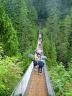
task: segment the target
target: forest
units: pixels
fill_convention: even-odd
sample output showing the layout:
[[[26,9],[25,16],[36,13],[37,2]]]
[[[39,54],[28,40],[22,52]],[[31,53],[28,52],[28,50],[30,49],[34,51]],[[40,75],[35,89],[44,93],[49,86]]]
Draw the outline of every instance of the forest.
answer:
[[[28,67],[31,60],[27,57],[29,53],[33,53],[36,47],[39,29],[40,29],[43,35],[43,51],[44,53],[47,57],[46,63],[50,78],[55,92],[56,96],[72,96],[72,0],[0,0],[0,96],[10,96],[13,90],[22,77]]]

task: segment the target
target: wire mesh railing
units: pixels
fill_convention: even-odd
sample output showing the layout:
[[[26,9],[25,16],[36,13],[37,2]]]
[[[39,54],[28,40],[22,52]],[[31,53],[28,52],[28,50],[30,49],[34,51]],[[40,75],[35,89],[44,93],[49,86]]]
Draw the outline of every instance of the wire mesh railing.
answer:
[[[55,94],[51,81],[49,76],[48,71],[46,64],[44,66],[44,71],[46,83],[47,88],[48,96],[55,96]]]
[[[33,61],[28,68],[22,79],[16,87],[12,93],[11,96],[24,96],[24,95],[26,92],[27,87],[30,79],[33,68]]]

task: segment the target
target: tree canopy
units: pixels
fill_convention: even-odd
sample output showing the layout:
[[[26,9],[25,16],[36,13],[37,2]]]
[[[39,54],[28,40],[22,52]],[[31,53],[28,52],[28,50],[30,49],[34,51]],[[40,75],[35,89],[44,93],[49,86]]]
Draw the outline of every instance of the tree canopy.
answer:
[[[72,94],[72,50],[72,0],[0,0],[0,96],[10,96],[11,93],[21,78],[24,72],[25,72],[31,61],[31,60],[28,59],[27,56],[29,53],[33,53],[36,47],[37,42],[37,38],[39,30],[42,32],[43,36],[43,47],[44,53],[47,57],[47,61],[46,61],[49,72],[50,77],[52,81],[53,86],[56,94],[56,96],[71,96]]]

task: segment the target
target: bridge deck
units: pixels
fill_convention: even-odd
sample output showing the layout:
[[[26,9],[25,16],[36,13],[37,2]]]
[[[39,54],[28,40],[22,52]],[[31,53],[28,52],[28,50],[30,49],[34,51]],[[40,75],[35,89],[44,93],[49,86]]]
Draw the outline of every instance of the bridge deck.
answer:
[[[34,68],[33,70],[33,61],[24,75],[22,79],[15,89],[14,90],[11,95],[12,96],[55,96],[55,94],[52,86],[50,80],[48,76],[48,72],[47,71],[46,66],[45,64],[44,69],[42,73],[38,73],[38,68]],[[38,52],[39,53],[42,55],[43,55],[42,41],[42,37],[40,32],[39,34],[38,42],[37,46],[37,49],[36,49]]]
[[[29,87],[28,94],[27,96],[48,96],[47,93],[46,85],[45,80],[44,73],[38,73],[37,68],[33,70],[31,78]]]

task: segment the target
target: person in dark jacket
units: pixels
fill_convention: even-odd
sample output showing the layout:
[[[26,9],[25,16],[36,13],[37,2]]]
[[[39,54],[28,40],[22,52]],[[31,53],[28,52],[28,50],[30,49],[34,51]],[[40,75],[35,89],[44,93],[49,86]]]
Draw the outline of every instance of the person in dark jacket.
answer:
[[[38,73],[42,73],[42,70],[44,66],[44,62],[41,60],[39,61],[38,62]]]
[[[34,65],[34,69],[37,65],[37,61],[36,60],[32,60]]]

